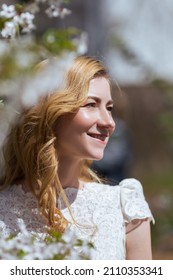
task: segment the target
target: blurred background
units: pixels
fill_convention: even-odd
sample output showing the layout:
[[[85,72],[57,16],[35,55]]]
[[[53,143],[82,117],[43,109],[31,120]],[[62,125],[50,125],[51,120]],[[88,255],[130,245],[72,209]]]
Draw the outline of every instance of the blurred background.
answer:
[[[39,24],[36,32],[41,35],[48,27],[60,28],[74,27],[84,31],[83,36],[88,45],[86,54],[96,56],[106,64],[110,71],[111,78],[113,82],[112,92],[115,103],[113,114],[116,122],[116,130],[110,141],[105,153],[105,157],[102,161],[93,163],[93,168],[100,174],[105,177],[114,185],[124,178],[129,177],[134,177],[140,180],[144,188],[144,192],[154,216],[156,223],[151,228],[152,232],[153,254],[153,259],[173,259],[173,50],[173,1],[169,0],[162,1],[152,0],[88,0],[84,1],[78,0],[70,0],[67,6],[73,12],[63,20],[46,18],[43,12],[36,18]],[[16,1],[0,1],[0,3],[13,3]]]

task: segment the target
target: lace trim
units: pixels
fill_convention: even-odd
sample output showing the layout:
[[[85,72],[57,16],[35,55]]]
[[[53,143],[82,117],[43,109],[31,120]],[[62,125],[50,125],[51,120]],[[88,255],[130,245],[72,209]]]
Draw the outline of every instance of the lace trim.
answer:
[[[18,224],[22,221],[25,225],[27,230],[33,233],[41,233],[46,232],[47,227],[43,218],[40,214],[38,209],[37,202],[35,198],[32,193],[24,191],[21,185],[14,185],[0,192],[0,230],[1,234],[6,235],[17,233],[20,231]]]
[[[125,221],[127,223],[131,222],[132,220],[150,218],[148,219],[154,223],[155,223],[155,221],[152,215],[147,202],[146,201],[143,193],[143,189],[141,184],[138,180],[134,179],[125,179],[119,184],[121,188],[121,199],[122,209]]]

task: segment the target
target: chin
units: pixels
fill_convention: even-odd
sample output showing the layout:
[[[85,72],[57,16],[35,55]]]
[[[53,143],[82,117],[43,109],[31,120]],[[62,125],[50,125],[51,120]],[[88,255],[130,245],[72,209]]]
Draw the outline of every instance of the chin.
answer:
[[[100,160],[103,158],[103,153],[101,154],[98,155],[98,154],[94,156],[94,155],[89,158],[89,160],[99,161]]]

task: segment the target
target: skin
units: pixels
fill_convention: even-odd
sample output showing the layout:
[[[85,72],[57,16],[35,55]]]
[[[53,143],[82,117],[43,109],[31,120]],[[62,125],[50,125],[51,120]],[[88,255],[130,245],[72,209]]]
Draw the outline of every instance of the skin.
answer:
[[[150,222],[147,218],[142,220],[136,220],[132,222],[127,225],[126,244],[126,259],[129,260],[151,260],[152,258],[151,241],[150,226]]]
[[[73,114],[68,114],[60,118],[55,129],[55,133],[57,137],[57,149],[59,157],[59,176],[61,183],[64,188],[68,186],[79,188],[83,188],[83,183],[78,180],[78,172],[81,160],[85,159],[96,160],[100,160],[103,156],[104,150],[111,135],[115,128],[115,124],[111,112],[113,105],[109,83],[106,78],[102,77],[93,79],[90,83],[87,100],[79,109],[77,113]],[[150,224],[148,220],[137,220],[132,222],[127,225],[126,244],[126,256],[128,260],[141,259],[146,259],[148,260],[152,258],[151,249]]]

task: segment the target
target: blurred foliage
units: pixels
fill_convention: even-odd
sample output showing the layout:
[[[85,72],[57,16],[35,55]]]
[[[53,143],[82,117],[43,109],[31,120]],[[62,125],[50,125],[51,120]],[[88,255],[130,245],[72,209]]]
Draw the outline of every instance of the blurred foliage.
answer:
[[[173,153],[173,150],[173,108],[173,84],[168,81],[162,80],[155,80],[154,82],[153,80],[153,85],[155,85],[162,94],[164,98],[165,107],[164,112],[159,115],[158,120],[162,128],[167,140],[170,147]]]
[[[138,59],[136,54],[129,48],[129,45],[128,48],[124,41],[122,37],[117,34],[112,34],[109,39],[109,42],[110,46],[111,46],[121,53],[124,58],[131,62],[136,63],[137,63]]]
[[[163,259],[167,258],[167,254],[173,252],[173,242],[171,242],[173,234],[173,214],[172,216],[173,210],[173,167],[168,170],[164,170],[161,172],[148,172],[142,175],[142,182],[145,187],[145,190],[147,194],[147,198],[155,220],[155,225],[152,225],[152,231],[151,229],[152,239],[152,243],[154,256],[159,253],[158,259],[163,258]],[[168,257],[173,257],[173,253],[172,255]]]
[[[74,28],[68,28],[64,30],[49,29],[44,33],[41,41],[48,51],[52,52],[50,53],[58,54],[62,52],[62,50],[73,51],[77,50],[76,49],[76,47],[74,44],[72,40],[75,36],[80,34],[80,32],[78,29]]]
[[[7,47],[2,56],[0,55],[1,66],[0,69],[0,80],[8,79],[14,77],[16,77],[21,74],[25,74],[32,69],[33,66],[41,60],[48,58],[50,56],[59,55],[65,51],[76,51],[76,46],[73,42],[73,37],[80,35],[80,30],[73,28],[69,28],[64,30],[56,30],[52,29],[46,30],[42,37],[34,38],[31,37],[26,39],[24,37],[10,43],[6,42],[6,47]]]

